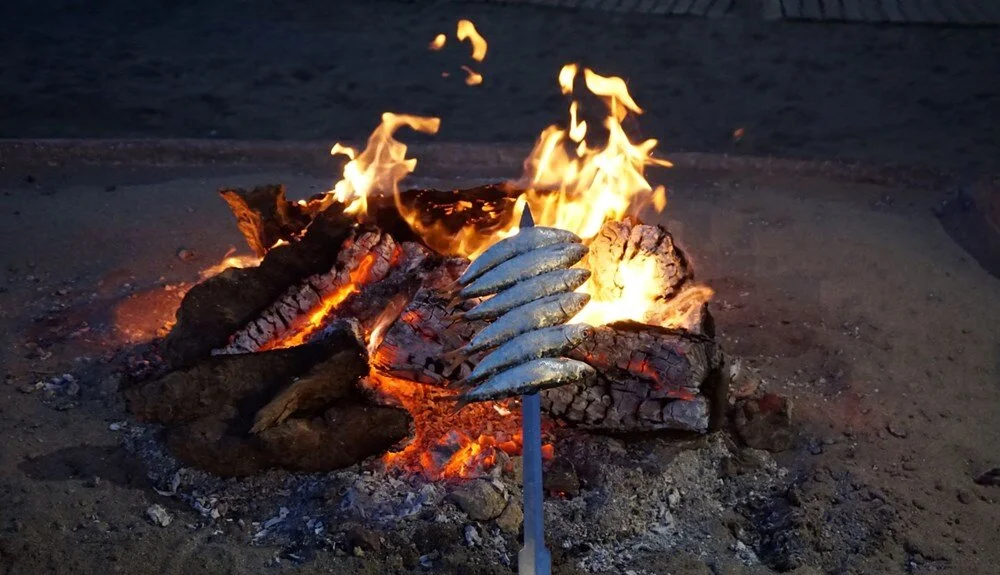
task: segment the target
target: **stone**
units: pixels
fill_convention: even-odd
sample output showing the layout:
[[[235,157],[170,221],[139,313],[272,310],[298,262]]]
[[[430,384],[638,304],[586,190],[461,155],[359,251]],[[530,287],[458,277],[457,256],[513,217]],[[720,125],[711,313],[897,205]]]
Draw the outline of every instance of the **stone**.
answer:
[[[365,551],[377,552],[381,550],[382,546],[380,537],[377,533],[359,526],[355,526],[345,532],[345,536],[347,547],[356,553],[357,550],[361,550],[363,555]]]
[[[523,510],[518,502],[511,500],[500,515],[496,520],[497,525],[504,533],[518,533],[523,523]]]
[[[507,504],[501,492],[490,483],[484,480],[476,480],[460,486],[450,493],[446,498],[457,506],[468,515],[470,519],[477,521],[487,521],[499,517]]]
[[[737,435],[747,446],[772,452],[780,452],[791,448],[794,438],[791,428],[791,403],[789,399],[773,394],[764,394],[763,396],[745,401],[737,406],[733,420]]]
[[[974,481],[979,485],[992,486],[1000,486],[1000,467],[997,467],[985,472],[977,477]]]
[[[173,520],[173,516],[162,506],[158,504],[153,504],[147,508],[146,513],[148,519],[155,525],[162,527],[167,527]]]

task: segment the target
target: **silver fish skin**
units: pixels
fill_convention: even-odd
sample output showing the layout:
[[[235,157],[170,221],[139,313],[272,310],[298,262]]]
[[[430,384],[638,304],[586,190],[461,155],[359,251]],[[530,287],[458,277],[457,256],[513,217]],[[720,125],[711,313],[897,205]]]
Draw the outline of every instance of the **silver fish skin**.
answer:
[[[497,242],[472,261],[457,281],[461,285],[466,285],[483,274],[506,261],[516,256],[526,252],[561,243],[581,243],[581,239],[571,232],[557,228],[545,227],[532,227],[523,229],[514,235]]]
[[[485,301],[463,314],[463,319],[468,320],[494,319],[515,308],[544,297],[560,293],[570,292],[581,286],[592,275],[589,270],[578,268],[572,268],[547,272],[524,281],[505,290]]]
[[[494,294],[525,280],[550,271],[568,268],[581,260],[588,253],[588,248],[582,244],[568,243],[561,243],[521,254],[495,267],[468,285],[459,292],[459,297],[467,299]]]
[[[462,386],[475,384],[513,366],[540,358],[558,356],[575,347],[593,335],[595,329],[585,324],[570,324],[550,327],[524,333],[503,344],[482,358],[470,374],[457,384]]]
[[[541,358],[517,366],[499,373],[481,385],[458,396],[459,405],[482,401],[502,399],[582,381],[596,376],[596,370],[591,366],[581,361],[564,358]]]
[[[481,330],[461,351],[466,356],[485,349],[498,346],[523,333],[542,328],[563,324],[577,314],[590,300],[590,294],[571,292],[549,296],[516,308],[506,313],[493,323]]]

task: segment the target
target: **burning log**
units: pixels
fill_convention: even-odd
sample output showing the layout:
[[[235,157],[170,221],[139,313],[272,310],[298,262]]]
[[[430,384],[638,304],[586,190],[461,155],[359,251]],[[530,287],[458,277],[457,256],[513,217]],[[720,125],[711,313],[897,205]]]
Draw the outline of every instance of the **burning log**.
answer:
[[[287,347],[304,342],[319,327],[319,323],[329,312],[362,286],[382,280],[398,260],[401,250],[391,236],[376,229],[356,230],[338,250],[337,263],[324,273],[313,275],[291,287],[257,317],[233,335],[228,345],[212,352],[219,355],[249,353],[276,347]]]
[[[542,406],[551,415],[582,427],[617,432],[653,431],[666,429],[704,432],[714,425],[725,404],[725,391],[720,374],[722,359],[721,351],[712,339],[677,330],[670,330],[632,322],[620,322],[596,328],[595,337],[570,352],[570,356],[587,362],[598,370],[598,379],[591,385],[571,385],[542,392]]]
[[[312,220],[315,215],[315,209],[308,204],[300,204],[287,201],[285,197],[285,189],[283,185],[266,185],[257,187],[250,191],[242,189],[223,189],[219,192],[236,216],[238,225],[248,244],[258,257],[263,257],[269,249],[280,241],[289,242],[300,235]]]
[[[337,262],[338,252],[329,246],[340,246],[353,230],[355,223],[344,215],[341,206],[335,205],[322,212],[309,227],[302,239],[292,244],[271,249],[261,265],[255,268],[229,269],[193,287],[185,296],[177,314],[177,322],[160,347],[165,360],[173,369],[186,366],[208,355],[211,350],[228,345],[231,336],[257,317],[292,285],[298,284],[303,278],[328,271]]]
[[[368,371],[365,349],[349,329],[334,329],[327,332],[322,340],[302,346],[253,354],[209,357],[189,368],[174,371],[158,379],[140,384],[125,391],[130,410],[141,420],[169,424],[194,420],[217,414],[227,406],[235,406],[240,413],[254,414],[271,400],[289,381],[308,372],[315,377],[329,377],[324,389],[333,397],[340,397],[345,388],[350,387]]]

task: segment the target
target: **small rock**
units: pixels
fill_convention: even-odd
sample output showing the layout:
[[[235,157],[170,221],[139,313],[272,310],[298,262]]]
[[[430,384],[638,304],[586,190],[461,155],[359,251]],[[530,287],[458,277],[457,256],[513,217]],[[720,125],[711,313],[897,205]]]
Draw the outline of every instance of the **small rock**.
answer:
[[[498,517],[503,511],[506,506],[506,502],[501,492],[490,483],[484,480],[476,480],[460,486],[448,495],[446,499],[454,503],[474,521],[487,521]]]
[[[906,438],[908,434],[907,430],[898,423],[890,423],[886,426],[886,430],[893,436],[899,438]]]
[[[676,488],[669,488],[667,495],[667,500],[668,506],[672,509],[677,508],[681,501],[681,496],[680,491]]]
[[[181,260],[187,262],[193,261],[197,257],[194,251],[192,250],[181,248],[177,253],[177,257]]]
[[[580,484],[578,476],[574,467],[570,462],[562,458],[557,457],[552,462],[550,466],[543,475],[543,487],[546,491],[563,495],[569,498],[577,496],[580,490]]]
[[[147,508],[146,513],[147,516],[154,525],[158,525],[161,527],[167,527],[172,522],[173,518],[167,511],[165,508],[158,504],[154,504]]]
[[[1000,467],[989,470],[977,477],[974,481],[979,485],[992,486],[1000,486]]]
[[[99,476],[95,476],[85,482],[85,486],[91,488],[98,488],[101,484],[101,479]]]
[[[503,531],[507,533],[517,533],[520,529],[523,522],[523,510],[518,502],[511,500],[501,514],[496,520],[497,526]]]
[[[736,409],[734,424],[739,438],[749,447],[775,452],[780,452],[789,449],[793,443],[793,434],[791,428],[791,403],[789,399],[773,394],[765,394],[759,398],[751,399],[742,402]]]
[[[479,545],[482,543],[482,539],[477,529],[472,525],[466,525],[464,532],[466,542],[470,547]]]
[[[818,441],[814,439],[810,439],[808,443],[808,451],[813,455],[817,455],[822,454],[824,450],[822,442]]]
[[[974,499],[973,495],[969,492],[963,489],[959,489],[956,494],[958,501],[964,504],[970,504]]]
[[[512,456],[509,461],[509,475],[516,485],[521,486],[523,485],[523,458],[520,456]]]
[[[381,540],[378,534],[372,531],[356,525],[346,532],[346,538],[347,546],[352,549],[356,556],[363,556],[365,551],[377,552],[381,550]],[[358,550],[362,551],[362,555],[357,555]]]

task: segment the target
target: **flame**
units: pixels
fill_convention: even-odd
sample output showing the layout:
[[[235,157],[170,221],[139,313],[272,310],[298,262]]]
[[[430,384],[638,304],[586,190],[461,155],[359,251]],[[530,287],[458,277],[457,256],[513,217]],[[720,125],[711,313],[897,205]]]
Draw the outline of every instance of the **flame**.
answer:
[[[350,281],[325,296],[319,304],[312,309],[310,313],[297,319],[287,332],[263,345],[259,351],[292,347],[305,344],[309,337],[322,327],[329,314],[351,295],[360,291],[360,287],[364,284],[376,259],[375,253],[368,253],[359,262],[357,266],[349,274]]]
[[[446,38],[445,34],[437,34],[429,45],[429,49],[433,51],[437,51],[441,49],[445,46],[446,42]]]
[[[466,76],[465,83],[470,86],[479,85],[484,81],[482,75],[477,73],[467,66],[463,65],[461,69],[466,72]]]
[[[416,159],[406,159],[407,146],[394,139],[393,135],[401,127],[406,126],[417,131],[433,134],[440,128],[440,118],[414,116],[387,112],[382,114],[381,123],[369,137],[365,150],[359,154],[352,148],[336,143],[331,150],[332,155],[342,154],[351,159],[343,169],[343,177],[327,195],[325,201],[337,201],[346,205],[345,214],[361,216],[367,215],[367,197],[374,192],[398,195],[398,183],[416,168]]]
[[[383,340],[385,333],[398,318],[408,302],[408,298],[403,294],[399,294],[393,297],[376,319],[368,336],[368,342],[367,347],[369,355],[373,355]]]
[[[252,255],[233,255],[235,252],[235,248],[231,248],[223,257],[219,263],[211,266],[199,272],[200,281],[203,281],[216,275],[230,268],[243,268],[254,267],[260,264],[262,258]]]
[[[472,56],[473,60],[480,62],[484,60],[487,52],[487,42],[479,33],[472,22],[466,19],[463,19],[458,21],[457,30],[457,37],[461,42],[467,39],[471,42],[473,49]]]

